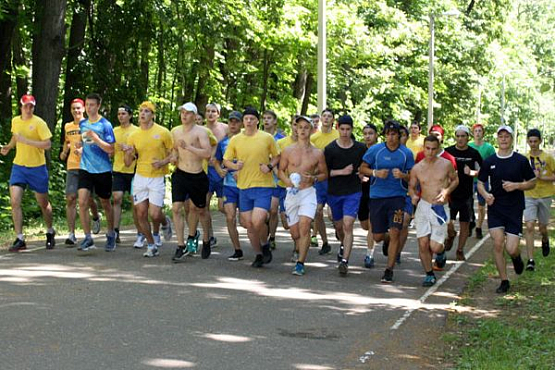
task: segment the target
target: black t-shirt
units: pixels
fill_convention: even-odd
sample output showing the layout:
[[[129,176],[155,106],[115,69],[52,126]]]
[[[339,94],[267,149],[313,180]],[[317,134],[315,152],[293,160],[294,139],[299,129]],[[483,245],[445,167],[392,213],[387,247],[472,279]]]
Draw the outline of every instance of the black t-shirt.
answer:
[[[347,195],[362,191],[360,179],[358,175],[358,170],[362,162],[362,158],[368,148],[362,143],[353,140],[353,145],[347,149],[339,147],[336,140],[335,140],[325,147],[324,154],[328,170],[328,176],[332,170],[342,169],[351,164],[353,165],[353,171],[350,175],[329,177],[328,180],[328,193],[332,195]]]
[[[485,159],[479,173],[478,179],[482,182],[490,181],[491,192],[495,199],[491,209],[513,209],[524,210],[525,206],[524,192],[520,190],[516,190],[511,192],[506,192],[502,186],[503,181],[520,182],[527,181],[536,177],[529,162],[522,154],[513,152],[509,157],[500,157],[496,154]]]
[[[466,200],[473,196],[473,183],[474,177],[464,174],[464,166],[467,165],[472,170],[476,170],[482,166],[482,158],[479,152],[475,149],[468,147],[464,150],[457,149],[455,145],[445,149],[445,151],[452,155],[456,159],[459,184],[456,189],[452,192],[450,196],[452,200]]]

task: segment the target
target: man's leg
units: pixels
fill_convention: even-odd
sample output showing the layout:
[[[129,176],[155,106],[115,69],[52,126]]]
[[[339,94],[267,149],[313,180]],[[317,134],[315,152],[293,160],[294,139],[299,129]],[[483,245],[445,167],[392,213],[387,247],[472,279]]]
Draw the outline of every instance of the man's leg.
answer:
[[[22,222],[23,216],[21,206],[22,198],[24,193],[24,189],[19,186],[10,186],[10,200],[12,211],[12,218],[16,235],[21,236],[23,235],[22,228]]]
[[[391,227],[389,231],[389,238],[388,256],[387,269],[392,270],[394,268],[400,244],[400,236],[401,230],[395,227]]]
[[[184,247],[185,245],[184,233],[185,225],[184,219],[182,215],[184,210],[184,202],[173,202],[172,207],[173,223],[176,230],[177,243],[178,247]]]
[[[48,193],[35,193],[35,197],[38,204],[41,209],[42,214],[49,234],[53,232],[52,227],[52,207],[49,201]]]
[[[100,198],[100,201],[105,212],[107,224],[107,232],[110,236],[114,231],[114,216],[113,209],[110,198]]]
[[[235,203],[226,203],[224,206],[227,227],[230,238],[233,246],[236,251],[241,249],[239,238],[239,234],[237,228],[237,207]]]
[[[457,252],[463,252],[466,244],[466,242],[469,236],[470,227],[470,223],[468,222],[462,222],[462,221],[458,224],[460,224],[460,231],[458,244],[457,248]]]
[[[302,263],[306,261],[307,256],[310,245],[310,230],[312,219],[306,216],[299,216],[299,221],[296,225],[298,228],[298,236],[296,244],[298,248],[299,256],[298,261]]]
[[[279,201],[279,197],[272,196],[271,201],[271,205],[269,215],[269,237],[271,248],[275,250],[275,239],[278,223]]]
[[[122,211],[123,191],[115,191],[112,193],[113,197],[113,219],[114,227],[119,230],[120,226],[121,216]]]
[[[139,230],[145,237],[149,246],[154,245],[154,239],[152,235],[150,223],[148,219],[149,209],[149,204],[148,200],[146,200],[134,205],[137,211],[137,215],[139,226]]]
[[[494,246],[493,245],[494,260],[501,280],[508,280],[507,276],[506,267],[506,262],[503,254],[504,252],[505,237],[504,228],[495,228],[490,230],[490,234],[492,238]]]
[[[419,254],[420,260],[423,268],[426,273],[433,271],[432,264],[432,252],[430,248],[430,235],[418,238]]]
[[[75,194],[67,194],[66,197],[66,217],[68,228],[69,234],[74,236],[75,232],[75,223],[77,211],[76,207],[77,199],[77,195]]]
[[[343,235],[342,239],[342,243],[344,247],[344,254],[343,258],[348,261],[351,253],[353,242],[353,229],[355,218],[351,216],[344,215],[342,222],[342,231]]]
[[[79,212],[81,225],[86,237],[89,236],[90,238],[91,231],[89,211],[90,200],[91,196],[90,195],[91,193],[89,189],[85,188],[78,189]]]

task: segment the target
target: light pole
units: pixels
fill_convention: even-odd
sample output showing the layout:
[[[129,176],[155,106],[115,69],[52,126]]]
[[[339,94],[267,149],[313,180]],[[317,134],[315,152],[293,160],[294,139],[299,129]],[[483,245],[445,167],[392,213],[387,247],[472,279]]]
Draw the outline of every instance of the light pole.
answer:
[[[429,26],[430,30],[429,49],[429,66],[428,101],[428,110],[427,129],[427,133],[433,124],[433,122],[434,82],[434,66],[435,32],[435,18],[442,16],[457,16],[461,13],[456,9],[451,10],[437,14],[429,13]]]
[[[317,96],[318,113],[322,112],[326,107],[326,101],[327,97],[326,94],[327,80],[326,76],[327,70],[326,65],[327,61],[326,52],[327,47],[326,26],[326,0],[319,0],[318,23],[318,77],[317,90],[318,98]]]

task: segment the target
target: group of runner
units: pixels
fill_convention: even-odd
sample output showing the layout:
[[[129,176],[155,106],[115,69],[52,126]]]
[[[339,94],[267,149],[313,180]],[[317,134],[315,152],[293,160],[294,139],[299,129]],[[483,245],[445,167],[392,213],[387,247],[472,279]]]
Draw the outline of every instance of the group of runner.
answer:
[[[291,122],[291,135],[285,136],[277,130],[277,115],[269,109],[261,115],[253,108],[230,112],[227,124],[220,122],[221,106],[209,103],[205,108],[206,126],[195,104],[189,102],[178,107],[181,124],[170,130],[155,123],[156,106],[147,100],[139,106],[137,126],[133,124],[133,109],[125,104],[118,108],[119,126],[114,129],[109,121],[100,115],[101,96],[90,93],[85,100],[75,99],[70,103],[73,120],[65,125],[65,141],[59,157],[67,162],[66,193],[66,213],[69,232],[65,245],[75,246],[76,202],[85,236],[78,246],[80,253],[97,249],[92,235],[99,232],[100,219],[94,198],[98,196],[106,218],[106,252],[114,251],[120,240],[119,231],[124,193],[130,193],[137,237],[133,247],[142,249],[146,243],[145,257],[157,257],[162,243],[160,231],[167,242],[176,230],[177,246],[172,261],[178,262],[198,253],[200,235],[198,223],[202,226],[201,258],[207,259],[216,244],[209,207],[213,194],[218,198],[218,209],[224,213],[230,239],[234,252],[228,259],[234,261],[244,258],[237,227],[237,212],[256,256],[251,266],[259,268],[271,262],[278,220],[290,231],[293,242],[294,275],[304,275],[309,246],[318,246],[317,234],[321,237],[320,255],[331,254],[324,218],[324,208],[328,205],[336,237],[340,243],[337,253],[339,275],[347,276],[353,243],[354,225],[357,217],[363,229],[368,231],[364,267],[374,268],[374,243],[382,242],[382,252],[388,257],[381,282],[392,283],[395,264],[399,264],[412,218],[416,231],[420,259],[425,273],[422,286],[433,286],[437,280],[434,271],[443,269],[457,234],[454,223],[458,216],[459,226],[456,260],[465,261],[465,245],[475,226],[477,239],[483,237],[482,229],[487,203],[488,229],[493,240],[495,261],[502,282],[496,292],[505,293],[509,288],[503,251],[511,256],[517,275],[525,269],[518,246],[523,217],[526,224],[527,270],[533,270],[534,224],[538,221],[544,257],[551,251],[547,231],[551,199],[554,193],[555,163],[552,156],[540,149],[542,137],[539,130],[531,129],[527,135],[530,150],[526,157],[513,151],[513,130],[508,126],[501,125],[496,131],[498,151],[483,140],[484,127],[478,123],[471,128],[461,125],[455,128],[455,145],[443,149],[444,129],[439,125],[433,125],[426,136],[422,136],[419,124],[414,122],[408,129],[395,120],[385,121],[382,133],[385,141],[378,143],[379,131],[371,123],[363,128],[364,142],[357,142],[353,133],[354,121],[348,114],[336,118],[331,108],[311,117],[295,115]],[[10,193],[14,226],[17,237],[9,251],[16,252],[26,248],[22,227],[21,199],[27,186],[34,192],[47,226],[47,250],[55,247],[55,231],[52,227],[52,208],[48,199],[48,176],[44,151],[50,149],[52,135],[45,122],[33,113],[36,102],[32,95],[21,97],[21,115],[12,120],[12,140],[0,150],[3,155],[16,148],[10,181]],[[172,220],[164,214],[165,178],[170,172],[170,163],[176,168],[171,175]],[[474,192],[478,194],[478,219],[474,217]],[[185,223],[189,233],[185,239]]]

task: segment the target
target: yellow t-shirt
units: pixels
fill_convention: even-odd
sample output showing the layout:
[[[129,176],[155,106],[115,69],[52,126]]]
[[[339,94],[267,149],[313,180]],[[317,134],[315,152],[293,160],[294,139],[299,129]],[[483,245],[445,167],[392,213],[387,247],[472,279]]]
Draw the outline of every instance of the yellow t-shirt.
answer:
[[[18,134],[30,140],[38,141],[42,141],[50,139],[52,135],[46,123],[39,116],[34,116],[28,120],[23,120],[20,115],[11,120],[12,121],[11,132],[14,134]],[[16,145],[16,154],[13,163],[20,166],[31,167],[37,167],[46,164],[44,150],[33,146],[17,142]]]
[[[79,124],[72,121],[65,124],[64,128],[65,132],[65,139],[66,147],[69,142],[69,153],[67,159],[67,170],[78,170],[80,167],[80,163],[81,155],[75,152],[76,147],[76,143],[81,142],[82,138],[81,137]]]
[[[272,135],[262,131],[257,131],[256,135],[250,136],[240,133],[232,137],[229,142],[228,146],[224,155],[224,159],[231,161],[236,160],[244,162],[243,168],[237,172],[237,188],[244,189],[255,187],[275,187],[272,172],[265,174],[260,170],[260,164],[265,164],[269,163],[272,157],[276,157],[279,154],[276,143]]]
[[[324,148],[334,140],[338,138],[339,138],[339,133],[337,130],[333,129],[328,133],[324,133],[320,131],[317,132],[312,135],[310,139],[313,145],[319,149],[324,150]]]
[[[120,144],[126,144],[129,136],[140,128],[132,124],[131,124],[126,128],[121,127],[123,126],[119,126],[113,129],[114,134],[116,142],[114,149],[113,172],[115,172],[131,174],[135,172],[136,161],[133,161],[130,167],[125,166],[124,157],[124,152],[120,149]]]
[[[286,148],[296,143],[291,136],[288,136],[278,140],[277,143],[278,149],[280,153]],[[278,186],[282,187],[286,187],[286,185],[283,181],[279,180],[278,182]]]
[[[550,155],[543,150],[539,157],[535,155],[533,162],[532,162],[530,153],[529,152],[525,155],[528,158],[533,169],[539,171],[541,176],[552,176],[555,172],[555,159]],[[543,198],[552,197],[555,193],[555,187],[552,181],[546,181],[537,179],[535,188],[527,191],[525,191],[525,196],[538,199],[539,198]]]
[[[419,137],[415,140],[413,140],[409,135],[409,137],[406,143],[406,147],[410,149],[412,152],[415,159],[417,155],[417,154],[424,149],[424,141],[425,137],[421,135],[419,135]]]
[[[142,176],[150,178],[161,177],[168,173],[168,165],[156,169],[152,166],[152,162],[166,158],[169,154],[173,146],[173,142],[171,134],[169,130],[155,123],[150,129],[144,130],[140,127],[128,137],[127,144],[134,146],[138,158],[136,164],[136,173]]]

